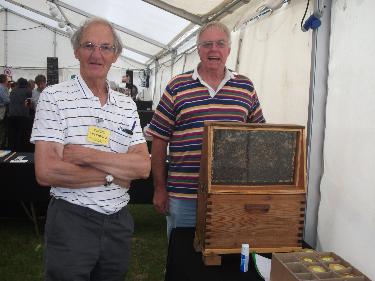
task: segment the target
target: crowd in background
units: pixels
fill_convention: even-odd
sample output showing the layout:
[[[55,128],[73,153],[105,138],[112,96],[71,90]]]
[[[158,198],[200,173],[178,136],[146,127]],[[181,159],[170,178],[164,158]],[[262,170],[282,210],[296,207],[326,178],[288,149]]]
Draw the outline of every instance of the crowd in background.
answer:
[[[41,92],[43,91],[47,84],[46,77],[41,74],[37,75],[34,80],[27,80],[21,77],[16,81],[12,81],[6,74],[0,74],[0,149],[8,149],[13,151],[32,152],[34,151],[34,146],[29,140],[34,119],[36,106]]]
[[[11,78],[4,74],[0,74],[0,150],[7,150],[25,152],[34,152],[34,145],[29,142],[35,114],[36,107],[40,94],[47,85],[46,77],[42,74],[37,75],[34,80],[28,80],[22,77],[14,82]],[[121,82],[126,86],[122,88],[116,83],[109,80],[109,85],[112,89],[132,97],[133,101],[137,99],[138,90],[131,79],[128,75],[124,75]]]

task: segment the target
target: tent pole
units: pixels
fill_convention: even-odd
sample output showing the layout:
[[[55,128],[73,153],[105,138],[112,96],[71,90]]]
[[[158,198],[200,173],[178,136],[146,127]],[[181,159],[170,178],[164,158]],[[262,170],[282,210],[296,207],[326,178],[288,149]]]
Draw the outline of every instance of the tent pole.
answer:
[[[176,61],[177,54],[177,50],[175,48],[173,51],[172,49],[171,56],[171,78],[170,76],[171,80],[174,75],[173,74],[175,61]]]
[[[8,64],[7,60],[8,56],[8,24],[8,9],[5,9],[5,27],[6,31],[4,33],[4,61],[6,67]]]
[[[156,58],[155,63],[155,67],[154,82],[154,90],[152,94],[153,108],[157,106],[157,103],[155,106],[154,103],[155,99],[153,98],[155,98],[157,83],[156,84],[157,80],[157,76],[159,69],[159,62]]]
[[[56,48],[57,50],[57,35],[55,31],[54,32],[53,47],[53,55],[54,57],[58,56],[56,55],[57,53]]]
[[[239,68],[241,56],[241,51],[243,42],[244,34],[244,29],[240,29],[239,41],[238,48],[236,56],[236,59],[235,70],[238,74],[239,71]]]
[[[307,132],[307,166],[308,170],[307,175],[307,200],[305,224],[304,235],[304,239],[311,247],[317,247],[317,237],[318,215],[320,199],[320,185],[322,177],[324,173],[324,157],[323,153],[325,132],[326,112],[326,106],[328,86],[328,69],[330,41],[331,9],[331,1],[325,1],[324,5],[322,0],[316,0],[314,3],[314,12],[322,12],[321,26],[312,32],[312,48],[311,59],[310,82],[309,105]]]

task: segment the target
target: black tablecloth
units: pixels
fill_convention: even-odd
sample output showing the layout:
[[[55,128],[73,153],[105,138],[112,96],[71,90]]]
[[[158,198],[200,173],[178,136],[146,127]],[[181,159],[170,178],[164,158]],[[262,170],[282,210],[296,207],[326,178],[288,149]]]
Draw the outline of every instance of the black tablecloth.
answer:
[[[252,261],[249,264],[249,271],[245,273],[240,272],[240,254],[230,254],[222,256],[222,266],[205,266],[202,260],[202,256],[200,252],[194,252],[193,244],[195,228],[177,228],[172,230],[168,252],[165,281],[246,281],[252,281],[263,280],[258,274]]]
[[[34,168],[34,153],[16,152],[18,153],[11,153],[0,158],[1,189],[1,200],[18,200],[40,202],[49,200],[49,187],[41,186],[36,182]]]

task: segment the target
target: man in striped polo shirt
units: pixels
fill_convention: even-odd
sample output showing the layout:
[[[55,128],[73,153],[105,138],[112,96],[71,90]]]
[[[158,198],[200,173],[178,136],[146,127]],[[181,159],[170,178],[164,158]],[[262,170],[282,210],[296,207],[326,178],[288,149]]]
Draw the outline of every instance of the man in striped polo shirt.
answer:
[[[40,94],[31,140],[35,145],[35,165],[37,181],[42,185],[52,186],[51,191],[52,198],[48,208],[45,232],[45,250],[44,254],[45,280],[114,280],[123,281],[127,272],[130,256],[130,244],[133,231],[133,220],[126,207],[129,200],[128,190],[131,180],[139,178],[147,178],[150,171],[150,159],[138,117],[136,106],[132,99],[109,88],[107,80],[107,73],[122,51],[122,43],[109,22],[99,18],[93,18],[84,23],[71,38],[75,56],[80,61],[80,74],[68,81],[48,87]]]
[[[197,190],[198,184],[204,121],[223,121],[261,123],[265,122],[255,89],[251,81],[247,77],[233,73],[225,67],[226,61],[230,51],[230,32],[226,26],[219,22],[210,22],[201,28],[197,38],[197,46],[200,62],[194,71],[176,76],[168,84],[162,96],[149,127],[148,133],[153,136],[152,151],[152,167],[154,182],[154,193],[153,202],[157,211],[167,215],[167,230],[168,238],[172,228],[179,227],[195,227]],[[165,163],[168,143],[170,161],[168,175],[166,174]]]

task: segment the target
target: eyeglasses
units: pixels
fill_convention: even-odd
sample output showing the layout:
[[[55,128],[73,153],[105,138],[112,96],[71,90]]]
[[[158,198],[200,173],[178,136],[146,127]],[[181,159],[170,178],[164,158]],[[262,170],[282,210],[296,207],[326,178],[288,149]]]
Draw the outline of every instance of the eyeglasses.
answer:
[[[225,40],[219,40],[215,41],[205,41],[198,43],[198,46],[200,46],[207,49],[213,48],[214,44],[217,48],[226,48],[224,47],[228,46],[228,42]]]
[[[114,52],[116,48],[115,47],[114,45],[107,44],[103,44],[97,45],[91,42],[87,42],[80,44],[80,47],[84,50],[88,51],[89,52],[93,52],[96,48],[100,48],[99,49],[102,54],[109,54]]]

